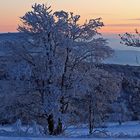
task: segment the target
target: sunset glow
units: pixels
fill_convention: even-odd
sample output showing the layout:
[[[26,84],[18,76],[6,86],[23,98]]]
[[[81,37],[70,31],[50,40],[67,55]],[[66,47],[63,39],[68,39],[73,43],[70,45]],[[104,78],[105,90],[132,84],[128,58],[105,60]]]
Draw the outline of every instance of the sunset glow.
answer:
[[[137,28],[139,29],[140,27],[140,7],[139,9],[140,4],[140,0],[68,0],[38,0],[5,0],[3,1],[1,0],[0,5],[1,12],[0,13],[0,20],[1,18],[0,25],[0,32],[15,32],[20,21],[19,17],[24,15],[26,11],[30,10],[32,4],[37,3],[45,3],[51,5],[53,10],[65,10],[70,12],[71,11],[75,13],[76,14],[80,14],[81,16],[81,21],[79,22],[83,23],[86,19],[101,17],[103,21],[106,26],[102,29],[102,32],[109,33],[120,33],[128,31],[132,31]]]

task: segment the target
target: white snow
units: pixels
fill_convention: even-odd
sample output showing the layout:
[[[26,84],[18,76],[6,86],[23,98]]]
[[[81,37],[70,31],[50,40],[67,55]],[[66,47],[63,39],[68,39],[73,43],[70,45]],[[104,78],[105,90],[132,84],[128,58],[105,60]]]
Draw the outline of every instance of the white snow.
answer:
[[[23,138],[15,137],[0,137],[0,140],[67,140],[65,139],[70,140],[107,140],[105,139],[110,140],[123,140],[125,139],[121,139],[117,138],[119,139],[115,138],[31,138],[21,137]],[[124,140],[137,140],[135,138],[131,138],[129,139],[130,138]]]
[[[115,124],[110,124],[106,129],[110,134],[117,135],[123,133],[126,135],[133,136],[131,137],[139,135],[140,137],[140,122],[127,122],[125,123],[124,123],[121,125],[114,123]]]
[[[88,140],[106,140],[106,139],[113,140],[118,140],[116,139],[123,140],[129,140],[140,139],[140,122],[127,122],[120,125],[117,123],[110,123],[106,125],[109,127],[105,128],[99,128],[96,130],[101,130],[105,131],[109,136],[110,134],[110,138],[97,138],[90,136],[91,137],[86,136],[88,135],[88,129],[86,127],[76,128],[72,127],[67,130],[65,134],[65,136],[57,137],[50,137],[52,136],[46,137],[45,136],[39,137],[14,137],[4,136],[0,136],[0,140],[47,140],[66,140],[64,139],[73,140],[81,139]],[[5,127],[0,127],[0,130],[4,130],[11,131],[11,127],[7,127],[9,126]],[[118,137],[119,135],[119,138],[114,138],[117,137]]]
[[[122,123],[124,124],[120,125],[117,123],[111,123],[107,124],[107,127],[105,128],[99,128],[95,129],[98,131],[96,132],[101,131],[102,131],[106,133],[110,138],[110,136],[113,137],[139,137],[140,139],[140,122],[125,122],[127,123]],[[80,136],[82,136],[80,137],[88,135],[88,129],[85,127],[81,128],[77,128],[73,129],[74,128],[69,128],[69,130],[67,130],[70,136],[76,137]]]

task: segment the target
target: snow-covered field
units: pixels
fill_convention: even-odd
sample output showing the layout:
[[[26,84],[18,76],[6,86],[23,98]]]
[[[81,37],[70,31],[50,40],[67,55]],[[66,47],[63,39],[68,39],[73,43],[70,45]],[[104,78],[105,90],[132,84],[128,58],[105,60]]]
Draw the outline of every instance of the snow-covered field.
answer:
[[[117,138],[119,139],[115,138],[117,139],[113,138],[105,138],[107,139],[103,138],[22,138],[16,137],[18,138],[12,137],[14,138],[4,137],[0,137],[0,140],[137,140],[135,138],[125,139],[121,139]]]
[[[0,137],[0,140],[135,140],[137,139],[133,138],[128,139],[130,138],[126,139],[128,138],[124,139],[123,137],[123,139],[117,138],[119,139],[115,138],[25,138],[13,137],[9,138],[11,137]]]
[[[21,137],[15,136],[17,137],[11,136],[6,136],[8,135],[2,136],[0,136],[0,140],[63,140],[67,139],[70,140],[81,139],[88,140],[86,139],[93,140],[91,139],[98,140],[107,140],[105,139],[114,140],[118,140],[116,139],[123,140],[129,140],[140,139],[140,122],[129,122],[125,123],[121,124],[123,125],[116,124],[118,123],[114,123],[108,124],[109,125],[105,128],[97,128],[96,130],[96,134],[92,136],[88,136],[88,129],[85,127],[78,127],[76,128],[72,127],[68,129],[67,130],[65,134],[65,135],[57,137],[44,137],[46,136],[38,137]],[[11,127],[0,127],[0,130],[5,130],[10,132],[12,130]],[[105,138],[100,138],[103,137]]]

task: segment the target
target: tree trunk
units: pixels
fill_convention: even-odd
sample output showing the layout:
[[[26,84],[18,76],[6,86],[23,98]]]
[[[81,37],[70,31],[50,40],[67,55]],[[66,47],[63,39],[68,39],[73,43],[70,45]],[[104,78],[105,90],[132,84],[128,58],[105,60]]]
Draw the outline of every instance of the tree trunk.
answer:
[[[53,114],[50,114],[48,117],[47,122],[48,120],[48,130],[50,135],[54,135],[54,125]]]
[[[94,122],[93,116],[93,112],[91,102],[93,101],[90,101],[89,106],[89,134],[91,135],[93,132],[94,124],[93,120]]]

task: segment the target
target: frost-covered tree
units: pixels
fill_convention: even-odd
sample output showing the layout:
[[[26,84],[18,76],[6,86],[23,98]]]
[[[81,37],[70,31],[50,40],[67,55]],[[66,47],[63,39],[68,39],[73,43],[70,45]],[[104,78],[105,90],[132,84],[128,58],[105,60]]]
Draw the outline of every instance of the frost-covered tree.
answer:
[[[122,43],[127,46],[136,47],[140,47],[140,34],[136,28],[135,33],[135,34],[130,33],[126,33],[122,35],[120,35],[121,39],[121,43]]]
[[[82,85],[81,88],[77,94],[74,99],[74,101],[76,108],[74,108],[73,112],[81,119],[83,116],[83,120],[81,120],[81,122],[88,123],[89,131],[90,135],[92,133],[94,128],[98,126],[102,123],[107,120],[110,107],[110,106],[114,100],[115,101],[119,95],[119,94],[121,87],[121,80],[119,80],[118,75],[112,75],[106,71],[99,69],[95,67],[95,68],[90,70],[90,73],[88,70],[88,72],[83,79],[79,84]],[[87,68],[88,69],[89,69],[88,65]],[[78,101],[75,100],[77,99]]]
[[[135,120],[138,120],[139,118],[138,107],[139,109],[139,102],[136,101],[138,101],[140,96],[139,91],[139,87],[138,85],[139,83],[137,79],[133,80],[135,79],[132,79],[128,81],[126,80],[125,79],[123,85],[125,86],[124,88],[128,94],[129,98],[128,101],[129,107],[132,112],[133,116],[132,114],[132,118]],[[140,47],[140,34],[138,30],[136,28],[135,33],[131,34],[133,33],[126,33],[122,35],[120,35],[121,39],[121,43],[122,43],[127,46],[136,47]],[[133,87],[133,91],[130,90],[130,84],[132,89]],[[137,63],[138,63],[137,57],[136,59]],[[133,82],[130,82],[131,81]]]
[[[28,79],[29,81],[29,79],[28,75],[30,71],[29,70],[26,66],[26,62],[17,62],[13,61],[13,57],[11,60],[10,58],[12,57],[8,57],[8,61],[5,64],[6,79],[1,80],[1,88],[2,86],[0,97],[3,102],[0,103],[1,109],[0,111],[1,115],[0,119],[2,120],[2,123],[12,123],[16,121],[19,117],[23,122],[22,118],[23,119],[24,117],[25,121],[28,121],[28,117],[27,115],[29,112],[29,108],[27,112],[27,109],[32,101],[33,104],[34,100],[29,100],[29,94],[28,94],[31,89],[29,86],[30,85]],[[21,99],[26,98],[23,100]]]
[[[129,120],[139,120],[140,118],[140,101],[139,103],[140,97],[140,87],[139,89],[140,85],[139,78],[124,78],[122,82],[122,87],[124,94],[125,99],[124,97],[124,99],[126,103],[127,108],[129,113]]]
[[[80,16],[72,13],[68,13],[64,11],[52,12],[51,8],[43,4],[36,4],[32,6],[32,11],[27,12],[22,18],[21,16],[22,24],[18,27],[19,33],[24,34],[24,38],[20,39],[20,41],[10,42],[9,44],[12,48],[16,58],[22,61],[26,62],[26,68],[28,68],[28,72],[24,73],[25,75],[25,79],[27,79],[30,92],[37,92],[41,100],[37,104],[41,103],[42,107],[41,111],[42,117],[48,118],[52,113],[55,120],[59,120],[59,124],[60,122],[66,120],[62,117],[66,114],[69,107],[70,100],[72,96],[81,89],[83,88],[83,85],[78,86],[78,82],[83,81],[84,76],[89,74],[88,70],[86,67],[87,64],[92,62],[92,66],[95,62],[97,63],[103,59],[107,58],[111,55],[113,51],[109,48],[106,40],[101,37],[98,31],[103,25],[100,18],[94,19],[87,21],[82,25],[79,24]],[[81,84],[85,84],[84,82]]]

